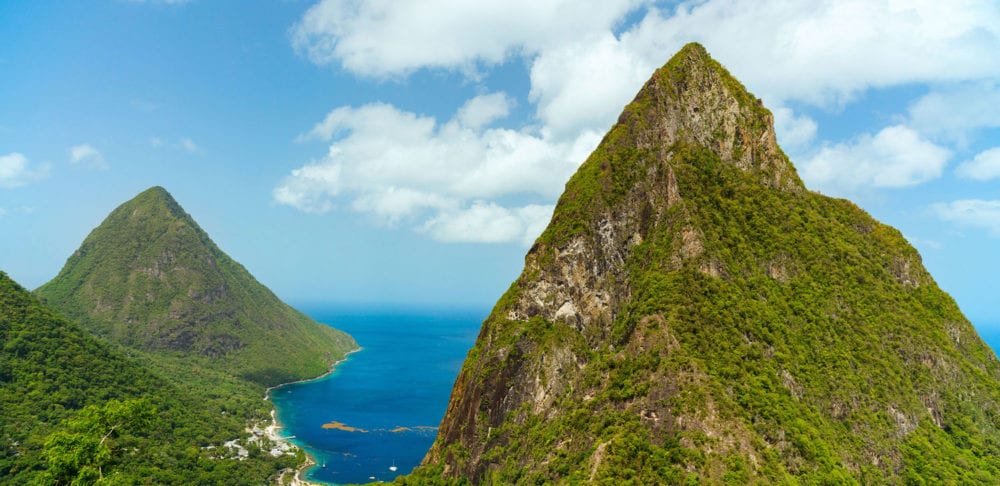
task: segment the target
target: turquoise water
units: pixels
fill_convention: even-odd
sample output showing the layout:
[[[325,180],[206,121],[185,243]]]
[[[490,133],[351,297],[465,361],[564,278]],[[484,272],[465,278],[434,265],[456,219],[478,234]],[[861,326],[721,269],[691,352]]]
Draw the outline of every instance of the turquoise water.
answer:
[[[332,325],[351,334],[363,348],[338,366],[334,373],[316,381],[287,385],[270,392],[286,436],[294,436],[292,441],[304,448],[319,464],[305,473],[309,480],[337,483],[364,483],[372,480],[389,481],[398,475],[410,472],[421,460],[433,442],[440,421],[444,414],[453,384],[468,350],[473,345],[486,310],[423,309],[417,310],[379,309],[309,308],[301,309],[318,321]],[[335,422],[359,430],[349,431],[322,427]],[[394,463],[397,469],[394,473],[389,469]]]

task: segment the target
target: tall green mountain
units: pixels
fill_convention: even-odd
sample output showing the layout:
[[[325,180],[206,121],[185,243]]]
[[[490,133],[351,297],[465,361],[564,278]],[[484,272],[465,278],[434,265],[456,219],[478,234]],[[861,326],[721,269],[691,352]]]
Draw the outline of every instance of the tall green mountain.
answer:
[[[486,319],[458,377],[436,441],[416,473],[400,482],[551,483],[594,481],[609,484],[893,484],[996,483],[1000,469],[1000,365],[951,298],[937,286],[899,231],[878,222],[852,203],[808,191],[777,144],[770,112],[699,45],[689,44],[653,75],[566,186],[549,225],[527,254],[523,271]]]
[[[86,239],[55,278],[35,291],[48,305],[80,323],[96,335],[154,356],[154,361],[171,362],[177,372],[189,362],[268,386],[320,375],[357,345],[349,335],[313,321],[287,305],[252,277],[246,269],[226,255],[162,187],[152,187],[115,209]]]
[[[207,448],[245,435],[246,421],[184,391],[40,304],[33,296],[0,271],[0,484],[87,484],[91,484],[102,477],[116,484],[260,484],[281,468],[294,466],[301,458],[258,454],[244,460],[220,457],[219,449]]]

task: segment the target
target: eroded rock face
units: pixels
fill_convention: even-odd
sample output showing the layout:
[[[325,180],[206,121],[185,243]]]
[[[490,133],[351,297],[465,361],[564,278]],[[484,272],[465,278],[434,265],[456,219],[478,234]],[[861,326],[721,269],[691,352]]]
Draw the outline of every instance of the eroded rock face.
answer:
[[[618,305],[630,297],[626,264],[632,249],[643,241],[650,228],[661,224],[663,213],[681,201],[681,191],[669,162],[672,155],[670,148],[679,143],[708,147],[723,161],[757,175],[766,186],[789,191],[800,191],[804,188],[794,169],[776,142],[772,115],[698,45],[690,45],[654,74],[619,118],[615,128],[626,133],[609,144],[633,144],[635,150],[652,155],[638,161],[642,175],[623,202],[594,215],[591,221],[593,231],[553,247],[544,243],[534,246],[526,258],[525,277],[519,280],[521,291],[518,302],[506,313],[509,320],[524,320],[537,316],[597,335],[605,335],[618,313]],[[698,258],[703,254],[702,236],[695,227],[682,229],[682,242],[675,256],[678,267],[684,260]],[[702,265],[702,272],[718,277],[725,271],[710,260]],[[601,159],[601,165],[613,162]]]
[[[949,297],[937,289],[916,253],[896,230],[880,224],[851,203],[807,192],[775,140],[772,115],[697,44],[687,45],[649,80],[566,187],[549,226],[526,255],[524,270],[488,317],[458,377],[436,441],[419,469],[444,479],[468,479],[475,483],[611,481],[622,477],[647,484],[749,482],[899,482],[908,460],[900,451],[912,440],[951,441],[949,427],[964,423],[953,414],[972,402],[980,411],[1000,407],[1000,366]],[[976,416],[977,438],[1000,441],[1000,432],[988,416]],[[939,461],[935,451],[924,451],[921,461]]]

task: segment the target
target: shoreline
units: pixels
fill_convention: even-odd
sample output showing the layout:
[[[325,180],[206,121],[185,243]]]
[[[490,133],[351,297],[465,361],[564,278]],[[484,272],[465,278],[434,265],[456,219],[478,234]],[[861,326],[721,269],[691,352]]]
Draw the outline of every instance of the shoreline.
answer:
[[[305,448],[294,443],[288,438],[282,436],[279,431],[285,427],[279,421],[275,404],[270,399],[270,391],[289,385],[310,382],[325,378],[335,372],[338,366],[349,358],[351,354],[362,351],[364,347],[360,347],[345,353],[344,357],[331,365],[329,370],[320,376],[277,385],[267,388],[263,400],[271,402],[272,406],[271,413],[271,424],[264,428],[264,433],[272,442],[289,444],[302,450],[307,459],[295,469],[295,474],[289,486],[325,486],[325,483],[319,483],[311,482],[302,478],[302,474],[317,463]],[[279,483],[283,484],[284,471],[279,477]]]
[[[266,388],[263,400],[270,401],[269,395],[271,391],[288,385],[305,383],[322,379],[330,375],[336,371],[337,366],[343,363],[349,358],[351,354],[362,351],[365,348],[359,346],[351,351],[346,352],[343,358],[331,364],[329,370],[318,376],[280,384]]]

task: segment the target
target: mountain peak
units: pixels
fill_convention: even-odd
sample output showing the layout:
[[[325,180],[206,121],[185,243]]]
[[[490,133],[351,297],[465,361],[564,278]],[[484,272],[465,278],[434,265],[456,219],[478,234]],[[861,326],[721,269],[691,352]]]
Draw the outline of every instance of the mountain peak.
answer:
[[[187,213],[167,190],[161,186],[154,186],[143,191],[117,208],[124,213],[128,213],[128,217],[147,217],[153,214],[160,214],[167,217],[183,220],[185,223],[197,226],[192,217]]]
[[[349,336],[315,322],[284,303],[240,265],[223,252],[164,188],[157,186],[144,191],[113,210],[105,220],[91,232],[54,279],[37,290],[56,309],[80,321],[93,333],[129,347],[156,352],[177,352],[209,359],[218,367],[257,382],[271,385],[322,374],[333,360],[355,346]]]
[[[1000,443],[1000,428],[986,411],[1000,408],[1000,364],[950,297],[936,286],[917,253],[895,229],[882,225],[852,203],[806,191],[789,160],[776,144],[771,113],[698,44],[688,44],[650,78],[598,146],[567,183],[548,226],[526,255],[523,271],[487,317],[457,379],[435,443],[415,479],[462,478],[485,484],[582,482],[654,484],[913,483],[990,483],[1000,466],[994,444]]]
[[[613,130],[624,130],[628,139],[635,141],[639,148],[655,145],[668,148],[675,144],[700,146],[712,150],[724,161],[757,175],[760,181],[767,186],[793,191],[802,191],[804,187],[790,161],[777,144],[771,112],[698,43],[689,43],[653,74],[630,104],[626,107]]]

